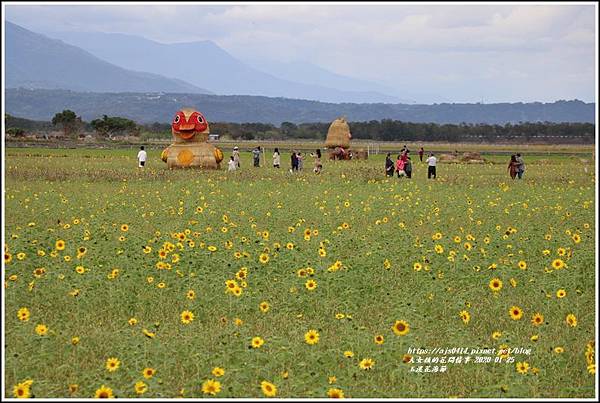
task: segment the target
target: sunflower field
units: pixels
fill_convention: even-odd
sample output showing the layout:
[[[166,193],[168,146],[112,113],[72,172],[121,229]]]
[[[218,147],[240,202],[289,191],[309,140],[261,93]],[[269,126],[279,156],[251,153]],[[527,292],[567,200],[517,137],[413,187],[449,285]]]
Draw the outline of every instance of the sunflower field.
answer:
[[[289,173],[289,154],[282,154],[282,169],[252,166],[250,153],[243,153],[240,171],[168,170],[154,149],[145,168],[137,169],[136,150],[14,149],[5,150],[4,237],[4,290],[5,397],[275,398],[575,397],[591,398],[595,390],[595,176],[592,155],[524,155],[527,168],[523,180],[511,180],[507,172],[508,155],[487,156],[486,164],[438,164],[438,179],[427,180],[427,167],[413,155],[413,179],[383,176],[384,155],[373,155],[366,161],[324,161],[323,173],[314,175],[309,157],[302,172]]]

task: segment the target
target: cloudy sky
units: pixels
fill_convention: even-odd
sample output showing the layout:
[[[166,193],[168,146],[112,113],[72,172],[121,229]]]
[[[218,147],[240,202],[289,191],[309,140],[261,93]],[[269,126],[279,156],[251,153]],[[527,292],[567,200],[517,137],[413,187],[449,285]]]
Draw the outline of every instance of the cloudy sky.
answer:
[[[435,94],[438,98],[456,102],[551,102],[561,99],[577,99],[595,103],[596,84],[596,6],[592,3],[560,4],[552,3],[474,4],[328,3],[256,3],[252,4],[158,3],[117,5],[113,4],[43,5],[4,2],[6,19],[36,32],[45,33],[61,30],[115,32],[138,35],[164,43],[211,40],[241,60],[306,61],[341,74],[377,82],[392,87],[396,94]]]

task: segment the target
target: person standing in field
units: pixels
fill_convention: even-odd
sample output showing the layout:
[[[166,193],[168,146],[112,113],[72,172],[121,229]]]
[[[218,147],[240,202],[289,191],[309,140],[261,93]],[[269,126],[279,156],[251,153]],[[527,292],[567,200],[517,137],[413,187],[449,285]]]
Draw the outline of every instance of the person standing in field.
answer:
[[[255,147],[252,152],[253,156],[254,167],[260,167],[260,159],[261,151],[260,146]]]
[[[424,162],[423,161],[424,150],[423,147],[421,147],[418,153],[419,154],[420,162]]]
[[[518,179],[522,179],[525,169],[525,164],[523,159],[520,153],[517,153],[516,156],[516,160],[518,164],[517,167],[517,175]]]
[[[394,163],[391,158],[391,153],[387,153],[385,164],[385,172],[387,177],[393,176],[394,170]]]
[[[233,156],[234,160],[236,163],[237,168],[240,168],[240,158],[239,149],[236,145],[233,149]]]
[[[234,158],[234,156],[231,156],[229,161],[228,162],[228,170],[229,172],[234,171],[237,169],[237,164]]]
[[[407,156],[407,157],[404,163],[404,170],[406,174],[407,178],[409,178],[409,180],[412,176],[412,165],[410,157]]]
[[[434,179],[437,179],[436,172],[437,159],[434,155],[434,153],[430,153],[429,156],[426,161],[428,165],[428,179],[429,179],[433,176]]]
[[[321,151],[320,149],[316,149],[316,153],[314,154],[315,160],[314,172],[317,174],[319,174],[320,173],[322,169],[321,156]]]
[[[404,170],[404,167],[405,163],[403,157],[402,159],[402,155],[398,155],[396,163],[396,170],[398,178],[406,176],[406,174]]]
[[[303,167],[304,157],[303,157],[301,152],[298,152],[297,155],[297,166],[298,164],[297,170],[299,171],[303,169]]]
[[[273,158],[273,164],[274,168],[280,168],[280,154],[278,148],[276,148],[274,149]]]
[[[507,169],[509,173],[511,178],[514,180],[517,174],[518,167],[518,163],[515,155],[511,155],[511,158],[509,162],[508,167]]]
[[[145,150],[144,151],[144,146],[141,146],[137,156],[138,163],[138,167],[141,168],[143,168],[147,159],[147,154]]]
[[[291,155],[291,168],[290,172],[293,173],[293,172],[298,170],[298,162],[297,155],[295,150],[292,150]]]

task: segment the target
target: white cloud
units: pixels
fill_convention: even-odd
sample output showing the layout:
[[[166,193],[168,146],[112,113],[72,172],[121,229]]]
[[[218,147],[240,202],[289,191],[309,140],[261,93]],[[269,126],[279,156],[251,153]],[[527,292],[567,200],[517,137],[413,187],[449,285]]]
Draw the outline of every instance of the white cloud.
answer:
[[[203,5],[192,4],[170,5],[126,5],[36,6],[24,5],[6,6],[6,18],[35,31],[79,30],[129,33],[164,42],[178,42],[210,39],[242,59],[264,59],[284,61],[306,60],[343,74],[388,83],[401,91],[443,92],[445,98],[469,98],[483,89],[492,97],[504,98],[549,100],[576,97],[592,101],[595,97],[594,57],[597,44],[595,15],[596,5],[542,4],[413,4],[390,3],[377,5],[365,4],[272,4],[265,4]],[[583,83],[572,89],[561,83],[566,78]]]

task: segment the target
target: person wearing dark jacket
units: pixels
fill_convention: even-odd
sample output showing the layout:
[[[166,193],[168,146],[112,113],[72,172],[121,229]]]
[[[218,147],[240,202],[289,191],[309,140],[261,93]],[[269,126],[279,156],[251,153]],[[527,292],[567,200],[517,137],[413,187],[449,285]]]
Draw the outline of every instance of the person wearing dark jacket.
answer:
[[[297,154],[295,150],[292,150],[291,157],[291,171],[298,171],[298,161]]]
[[[410,157],[407,157],[404,168],[407,178],[411,178],[412,172],[412,163]]]
[[[390,156],[392,154],[388,153],[386,157],[385,166],[386,177],[387,176],[393,176],[394,170],[394,163]]]

